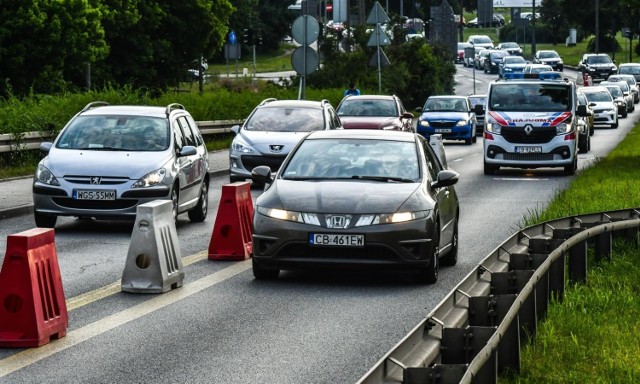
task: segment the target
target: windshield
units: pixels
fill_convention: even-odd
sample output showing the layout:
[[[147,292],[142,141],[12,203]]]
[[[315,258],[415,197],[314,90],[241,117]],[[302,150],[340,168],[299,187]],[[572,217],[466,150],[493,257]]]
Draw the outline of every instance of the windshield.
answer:
[[[343,100],[336,113],[340,116],[367,116],[390,117],[395,117],[399,116],[399,112],[397,110],[396,104],[394,100],[378,100],[368,99],[351,98]]]
[[[543,59],[555,58],[559,58],[559,56],[556,52],[552,51],[548,52],[541,52],[539,55],[540,58]]]
[[[469,97],[470,104],[473,106],[478,105],[484,105],[486,101],[486,97]]]
[[[447,98],[439,97],[437,98],[430,98],[427,100],[423,109],[424,112],[468,112],[467,104],[464,99],[460,98]]]
[[[292,107],[278,107],[268,107],[258,108],[250,117],[243,129],[250,131],[291,132],[307,132],[324,129],[324,116],[321,108]]]
[[[377,181],[391,182],[414,182],[420,179],[420,169],[416,144],[412,142],[384,140],[352,139],[314,139],[304,141],[292,156],[282,173],[284,179],[298,180],[329,179],[373,179]]]
[[[519,46],[515,43],[504,43],[500,46],[503,48],[519,48]]]
[[[599,91],[595,92],[586,92],[584,93],[587,99],[590,103],[593,102],[612,102],[612,98],[609,92],[605,91]]]
[[[526,64],[526,60],[523,58],[519,56],[508,56],[503,59],[504,64]]]
[[[552,71],[553,71],[553,68],[549,66],[543,65],[545,66],[539,66],[535,65],[537,66],[527,66],[523,69],[525,73],[537,74],[541,72]]]
[[[56,143],[56,148],[69,149],[102,150],[140,151],[160,151],[165,150],[169,147],[170,141],[169,128],[166,119],[143,116],[109,115],[94,116],[78,116],[64,129]]]
[[[609,92],[612,96],[614,98],[622,97],[623,95],[621,89],[617,86],[606,86],[606,87],[609,91]]]
[[[619,73],[624,74],[640,74],[640,65],[635,65],[633,66],[620,66],[619,71]]]
[[[573,102],[570,91],[570,86],[562,84],[526,83],[528,84],[503,83],[492,87],[489,97],[489,102],[491,110],[498,111],[509,111],[513,112],[522,111],[532,111],[537,112],[541,111],[550,112],[570,111]]]
[[[492,44],[492,42],[490,38],[486,37],[476,37],[473,39],[473,43],[476,44]]]
[[[587,63],[592,64],[607,64],[611,63],[611,59],[607,56],[589,56],[587,59]]]

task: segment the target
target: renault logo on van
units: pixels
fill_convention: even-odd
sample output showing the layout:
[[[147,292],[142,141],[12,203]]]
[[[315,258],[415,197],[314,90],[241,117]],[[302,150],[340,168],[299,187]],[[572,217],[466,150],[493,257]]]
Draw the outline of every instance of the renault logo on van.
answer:
[[[524,131],[527,135],[531,135],[532,131],[533,133],[533,129],[532,125],[529,124],[524,127]]]

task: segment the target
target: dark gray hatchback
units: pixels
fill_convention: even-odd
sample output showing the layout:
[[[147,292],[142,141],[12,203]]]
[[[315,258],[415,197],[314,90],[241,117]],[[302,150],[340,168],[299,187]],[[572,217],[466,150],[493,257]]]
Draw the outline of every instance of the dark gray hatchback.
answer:
[[[459,174],[444,167],[431,146],[421,135],[407,132],[372,130],[336,130],[311,132],[299,143],[273,178],[269,167],[263,166],[253,169],[252,180],[268,185],[266,191],[257,199],[253,222],[253,274],[258,279],[273,279],[278,277],[280,270],[316,267],[394,268],[412,272],[420,282],[434,283],[437,279],[439,264],[452,265],[457,262],[459,205],[454,186]]]

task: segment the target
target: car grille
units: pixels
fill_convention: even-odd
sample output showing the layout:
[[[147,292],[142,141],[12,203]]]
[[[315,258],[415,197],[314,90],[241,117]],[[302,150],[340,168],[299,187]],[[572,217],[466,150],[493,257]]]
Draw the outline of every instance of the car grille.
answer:
[[[101,210],[110,210],[125,209],[133,207],[138,204],[138,200],[113,200],[107,201],[85,200],[76,200],[68,198],[53,198],[53,202],[59,206],[74,209]]]
[[[556,135],[556,127],[537,127],[529,134],[526,133],[524,127],[506,127],[502,126],[502,135],[509,143],[524,144],[541,144],[550,142]]]
[[[509,161],[549,161],[553,160],[554,156],[553,154],[522,154],[504,153],[504,160]]]
[[[241,159],[245,169],[250,170],[258,166],[265,165],[270,167],[272,172],[276,172],[282,164],[286,156],[287,155],[269,156],[258,156],[242,155]]]
[[[454,127],[457,123],[457,121],[430,121],[429,123],[431,127],[436,128],[450,128]]]
[[[302,244],[288,244],[278,253],[278,257],[289,258],[324,258],[350,260],[398,260],[397,255],[387,247],[371,245],[360,248],[350,247],[351,248],[335,247],[327,248],[313,247]]]
[[[92,176],[70,175],[65,175],[64,180],[70,183],[88,185],[94,184],[107,185],[115,185],[127,183],[130,179],[127,177],[104,177],[97,175]],[[99,182],[95,183],[97,177],[98,180],[99,178]]]

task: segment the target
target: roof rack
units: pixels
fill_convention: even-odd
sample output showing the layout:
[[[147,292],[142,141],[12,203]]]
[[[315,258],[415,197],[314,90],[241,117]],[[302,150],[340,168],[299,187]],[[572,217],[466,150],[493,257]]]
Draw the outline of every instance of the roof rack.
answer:
[[[169,116],[171,112],[175,109],[180,109],[185,110],[185,108],[182,104],[176,103],[172,103],[166,106],[166,115]]]
[[[105,101],[95,101],[89,103],[83,108],[81,112],[84,112],[90,109],[95,108],[101,106],[105,106],[109,105],[109,103]]]
[[[261,106],[274,101],[278,101],[277,100],[276,98],[266,98],[268,99],[264,99],[259,105]]]

